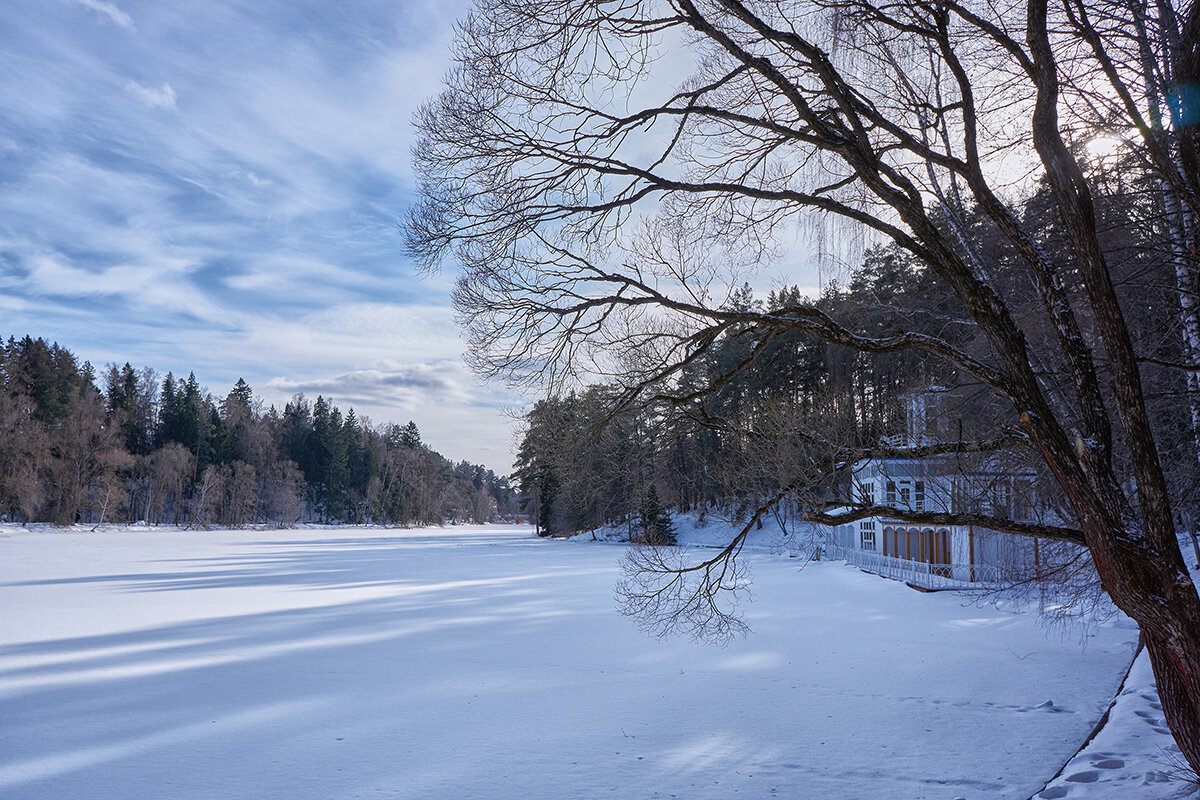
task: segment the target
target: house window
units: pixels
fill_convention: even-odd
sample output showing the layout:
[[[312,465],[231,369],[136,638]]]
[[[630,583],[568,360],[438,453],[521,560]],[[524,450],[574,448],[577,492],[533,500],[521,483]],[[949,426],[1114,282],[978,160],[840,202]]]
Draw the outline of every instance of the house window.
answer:
[[[978,513],[980,510],[975,486],[965,477],[954,478],[952,486],[952,512],[957,513]]]
[[[914,485],[914,509],[919,512],[925,510],[925,489],[923,481],[916,481]]]
[[[1023,521],[1028,520],[1032,515],[1032,482],[1024,479],[1018,479],[1014,481],[1012,503],[1012,512],[1014,520]]]
[[[1009,485],[1002,479],[995,483],[992,487],[991,497],[992,513],[997,516],[1003,518],[1008,518],[1009,514]]]
[[[892,481],[888,481],[886,485],[886,501],[888,505],[896,505],[896,484]]]
[[[873,551],[876,549],[875,542],[875,520],[862,520],[860,523],[860,541],[861,549]]]
[[[861,494],[861,502],[868,505],[874,505],[874,486],[873,482],[867,482],[861,484],[860,490]]]
[[[900,487],[900,497],[902,505],[906,507],[910,506],[911,492],[910,487],[903,483]]]

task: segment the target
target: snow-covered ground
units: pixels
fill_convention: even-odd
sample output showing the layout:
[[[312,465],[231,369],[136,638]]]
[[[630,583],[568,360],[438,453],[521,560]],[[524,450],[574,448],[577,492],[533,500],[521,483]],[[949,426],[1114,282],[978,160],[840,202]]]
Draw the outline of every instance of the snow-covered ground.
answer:
[[[754,633],[724,648],[646,637],[613,609],[619,546],[536,540],[529,528],[492,526],[418,530],[323,528],[283,531],[183,531],[145,528],[61,531],[0,526],[0,798],[40,798],[455,798],[1028,798],[1073,754],[1109,703],[1133,652],[1136,630],[1119,625],[1097,628],[1082,648],[1077,638],[1047,636],[1032,616],[972,605],[950,594],[924,594],[846,567],[753,553],[754,601],[745,609]],[[1143,758],[1145,740],[1169,744],[1153,715],[1152,686],[1136,668],[1124,696],[1138,725],[1109,726],[1117,738],[1062,774],[1068,797],[1173,798],[1188,786],[1156,781],[1168,761]]]
[[[1036,797],[1040,800],[1055,800],[1059,798],[1086,798],[1090,800],[1125,800],[1129,798],[1200,798],[1200,792],[1184,773],[1186,767],[1165,725],[1148,658],[1144,650],[1138,657],[1112,709],[1109,720],[1091,743],[1066,765],[1065,769]]]

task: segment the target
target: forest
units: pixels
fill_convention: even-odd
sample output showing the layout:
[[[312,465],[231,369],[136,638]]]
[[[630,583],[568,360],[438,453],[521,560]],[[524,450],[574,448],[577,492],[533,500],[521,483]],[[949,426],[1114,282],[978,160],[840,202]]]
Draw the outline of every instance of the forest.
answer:
[[[0,516],[9,521],[54,523],[137,522],[194,526],[292,525],[301,522],[377,523],[395,525],[490,521],[495,514],[515,511],[516,498],[506,479],[481,466],[449,461],[423,443],[416,423],[373,425],[319,397],[314,402],[299,394],[281,409],[263,404],[241,378],[222,399],[202,389],[193,372],[186,378],[109,364],[100,374],[65,348],[27,335],[0,343]]]
[[[915,393],[933,394],[940,418],[930,421],[939,440],[962,445],[957,455],[966,471],[974,452],[989,450],[1041,476],[1036,489],[1042,518],[1066,519],[1071,513],[1053,477],[1021,438],[1002,433],[1011,416],[983,383],[946,361],[912,348],[872,354],[776,324],[805,304],[857,330],[863,338],[880,340],[905,330],[939,338],[968,353],[982,352],[986,345],[947,286],[920,260],[895,244],[867,247],[860,262],[812,299],[793,286],[772,290],[759,299],[746,282],[730,290],[721,309],[735,317],[675,373],[643,381],[644,369],[616,370],[608,382],[579,386],[540,399],[528,412],[513,477],[543,535],[564,535],[608,525],[626,525],[634,536],[650,490],[673,510],[745,521],[764,507],[788,527],[805,514],[846,500],[836,467],[855,459],[883,455],[905,430],[905,398]],[[1117,288],[1135,336],[1155,428],[1182,528],[1189,529],[1197,500],[1196,444],[1190,428],[1191,413],[1179,312],[1179,287],[1154,185],[1106,178],[1117,159],[1091,159],[1103,244],[1112,251]],[[1053,335],[1036,316],[1041,304],[1013,249],[997,233],[976,247],[981,269],[990,275],[1033,340]],[[1041,231],[1041,247],[1066,262],[1069,245],[1044,182],[1019,202],[1024,223]],[[978,211],[943,209],[939,222],[948,236],[959,226],[986,233]],[[1065,365],[1048,360],[1038,366],[1051,385],[1066,373]]]

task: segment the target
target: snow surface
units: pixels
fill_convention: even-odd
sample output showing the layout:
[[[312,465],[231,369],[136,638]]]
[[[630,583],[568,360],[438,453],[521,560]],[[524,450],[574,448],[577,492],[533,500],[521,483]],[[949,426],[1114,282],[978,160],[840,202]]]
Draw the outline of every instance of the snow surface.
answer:
[[[1041,789],[1083,741],[1113,697],[1133,651],[1136,633],[1128,624],[1097,628],[1086,640],[1048,636],[1031,615],[975,606],[952,594],[924,594],[839,564],[753,553],[754,601],[745,610],[754,633],[724,648],[646,637],[615,611],[616,560],[624,545],[582,547],[572,542],[538,540],[528,527],[481,526],[418,530],[340,527],[277,531],[182,531],[162,528],[56,529],[0,527],[0,798],[557,798],[1026,798]],[[1135,766],[1138,775],[1108,794],[1091,794],[1107,784],[1071,782],[1064,796],[1169,798],[1187,786],[1179,782],[1143,784],[1151,764],[1133,753],[1153,726],[1135,714],[1136,725],[1101,751]],[[1135,669],[1122,700],[1141,701],[1154,687]],[[1106,769],[1089,761],[1062,774]]]
[[[1185,764],[1164,722],[1148,657],[1144,650],[1137,658],[1111,712],[1109,721],[1088,746],[1067,764],[1060,775],[1035,797],[1039,800],[1056,800],[1060,798],[1077,798],[1123,800],[1127,798],[1200,798],[1200,790],[1183,775]]]
[[[1089,798],[1093,800],[1200,800],[1200,787],[1189,771],[1165,723],[1148,657],[1143,650],[1132,664],[1101,728],[1031,800],[1057,800],[1061,798]],[[808,525],[782,524],[778,517],[768,516],[748,533],[743,550],[809,558],[818,539]],[[682,547],[724,547],[743,526],[741,522],[710,515],[704,523],[692,515],[678,515],[674,520],[678,541]],[[628,527],[611,527],[573,537],[572,541],[623,541],[628,535]],[[1119,612],[1111,624],[1124,628],[1135,624]],[[1190,541],[1180,541],[1187,561],[1192,563]],[[1192,579],[1200,581],[1200,564],[1192,567]]]

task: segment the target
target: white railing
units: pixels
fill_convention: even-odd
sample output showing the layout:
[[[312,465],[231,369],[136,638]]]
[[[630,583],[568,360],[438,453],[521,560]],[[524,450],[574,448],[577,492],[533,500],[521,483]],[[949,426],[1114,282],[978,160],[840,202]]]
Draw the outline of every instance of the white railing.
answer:
[[[859,549],[831,545],[824,548],[826,558],[845,561],[866,571],[929,589],[979,590],[1002,583],[1002,572],[1000,568],[992,566],[953,564],[933,564],[897,558]]]

